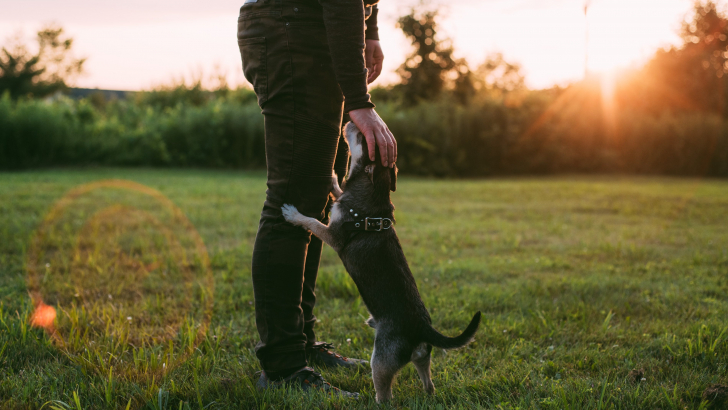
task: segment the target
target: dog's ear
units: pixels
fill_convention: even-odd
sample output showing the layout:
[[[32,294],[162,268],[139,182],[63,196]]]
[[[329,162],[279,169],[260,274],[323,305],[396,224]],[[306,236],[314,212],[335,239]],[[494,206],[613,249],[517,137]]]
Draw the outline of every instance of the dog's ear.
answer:
[[[395,163],[391,169],[390,167],[390,190],[395,193],[396,189],[397,177],[398,169]]]
[[[367,175],[369,178],[372,184],[374,184],[374,180],[376,165],[374,164],[370,164],[365,166],[364,170]]]

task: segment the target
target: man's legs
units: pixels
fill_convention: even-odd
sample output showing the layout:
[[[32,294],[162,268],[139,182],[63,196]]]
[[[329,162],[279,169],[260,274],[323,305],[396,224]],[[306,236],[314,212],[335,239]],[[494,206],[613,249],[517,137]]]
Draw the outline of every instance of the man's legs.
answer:
[[[306,366],[305,349],[307,334],[304,330],[306,321],[310,322],[310,337],[314,337],[312,308],[315,301],[314,287],[321,249],[320,241],[311,239],[311,234],[286,222],[281,215],[280,207],[286,203],[294,205],[305,215],[322,219],[331,185],[330,179],[340,134],[343,98],[333,71],[320,10],[288,4],[284,1],[250,3],[242,8],[238,29],[238,38],[246,78],[253,84],[265,118],[266,150],[268,174],[268,188],[254,248],[252,269],[257,325],[261,340],[256,348],[256,353],[269,378],[276,379]]]

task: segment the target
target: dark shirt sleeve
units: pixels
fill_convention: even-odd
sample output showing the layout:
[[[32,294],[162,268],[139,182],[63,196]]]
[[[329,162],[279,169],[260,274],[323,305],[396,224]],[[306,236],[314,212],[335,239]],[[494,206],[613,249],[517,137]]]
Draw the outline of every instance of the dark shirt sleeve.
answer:
[[[378,13],[378,5],[372,6],[372,11],[370,17],[366,21],[365,39],[370,40],[379,40],[378,25],[377,19]]]
[[[345,98],[345,112],[363,108],[374,108],[367,90],[367,71],[364,59],[365,36],[364,29],[364,6],[362,0],[318,0],[323,9],[324,22],[326,27],[328,43],[336,77]]]

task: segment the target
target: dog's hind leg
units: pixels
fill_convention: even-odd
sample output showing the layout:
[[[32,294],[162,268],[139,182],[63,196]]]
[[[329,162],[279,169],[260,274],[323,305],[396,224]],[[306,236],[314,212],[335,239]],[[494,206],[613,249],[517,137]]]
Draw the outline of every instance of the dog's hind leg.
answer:
[[[376,399],[377,403],[382,403],[392,399],[392,385],[397,373],[406,363],[401,363],[399,358],[401,357],[398,351],[399,347],[396,342],[386,340],[378,333],[375,339],[375,343],[371,361],[372,374],[376,395]]]
[[[305,216],[298,211],[294,206],[286,204],[281,207],[282,213],[286,221],[294,225],[300,226],[311,231],[315,235],[321,239],[325,243],[335,249],[337,248],[332,243],[332,239],[327,226],[318,221],[317,219]]]
[[[411,359],[423,384],[424,390],[429,394],[434,394],[435,390],[433,382],[432,384],[430,367],[431,363],[431,351],[432,347],[426,343],[421,343],[412,354]]]
[[[399,367],[386,358],[384,354],[378,353],[376,347],[372,355],[371,365],[372,369],[372,376],[376,393],[376,399],[377,403],[382,403],[392,399],[392,384],[399,369]]]

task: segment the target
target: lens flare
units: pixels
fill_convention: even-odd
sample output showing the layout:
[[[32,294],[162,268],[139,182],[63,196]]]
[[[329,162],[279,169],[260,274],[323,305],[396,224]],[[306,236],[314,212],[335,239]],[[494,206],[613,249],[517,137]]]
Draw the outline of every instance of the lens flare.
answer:
[[[31,317],[31,325],[35,327],[42,328],[52,334],[55,333],[54,322],[56,318],[56,311],[54,307],[47,305],[40,300]]]
[[[54,205],[35,233],[29,247],[27,264],[29,292],[35,309],[30,319],[31,325],[47,330],[55,343],[75,361],[91,370],[106,374],[112,369],[120,376],[138,380],[157,377],[182,362],[206,336],[212,310],[213,282],[208,254],[202,239],[182,211],[157,190],[130,181],[106,180],[83,185],[70,191]]]

